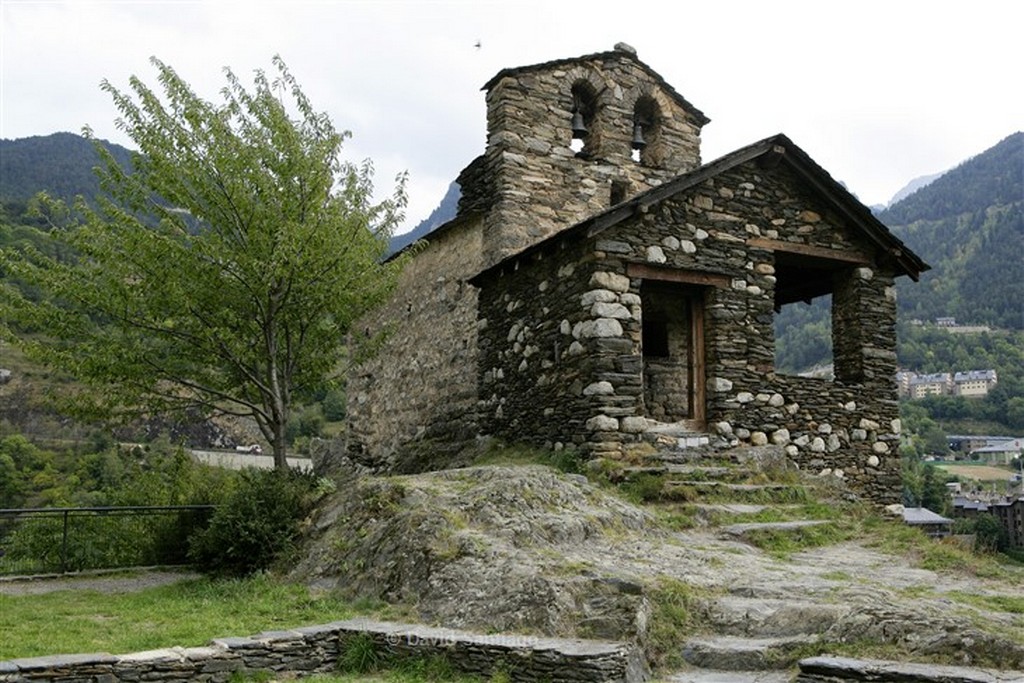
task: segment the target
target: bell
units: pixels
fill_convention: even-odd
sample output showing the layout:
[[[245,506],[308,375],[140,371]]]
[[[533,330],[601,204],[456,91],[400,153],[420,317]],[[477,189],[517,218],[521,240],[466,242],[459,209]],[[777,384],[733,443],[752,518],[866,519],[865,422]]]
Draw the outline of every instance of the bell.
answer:
[[[572,139],[583,139],[588,136],[589,132],[585,124],[583,115],[579,110],[573,111],[572,122]]]
[[[639,123],[635,123],[634,128],[632,142],[632,148],[636,150],[642,150],[647,144],[643,137],[643,126]]]

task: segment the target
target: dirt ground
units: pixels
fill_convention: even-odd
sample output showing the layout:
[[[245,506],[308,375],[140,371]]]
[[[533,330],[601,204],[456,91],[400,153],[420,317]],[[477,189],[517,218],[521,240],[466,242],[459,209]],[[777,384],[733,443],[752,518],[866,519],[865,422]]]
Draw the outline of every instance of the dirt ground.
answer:
[[[33,595],[66,590],[90,590],[107,594],[133,592],[186,580],[198,578],[200,575],[193,572],[181,571],[147,570],[134,572],[121,572],[105,574],[92,573],[61,576],[54,575],[26,578],[0,578],[0,595]]]
[[[985,481],[1002,480],[1008,480],[1015,474],[1010,470],[992,466],[980,465],[937,465],[942,469],[954,475],[966,478]]]

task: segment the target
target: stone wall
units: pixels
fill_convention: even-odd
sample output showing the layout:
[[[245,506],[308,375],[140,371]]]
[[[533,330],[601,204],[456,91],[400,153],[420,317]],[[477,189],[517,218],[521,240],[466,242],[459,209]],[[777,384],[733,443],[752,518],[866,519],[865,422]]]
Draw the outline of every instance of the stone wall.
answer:
[[[625,199],[700,165],[699,135],[706,118],[676,94],[625,45],[615,51],[502,72],[486,86],[488,140],[481,176],[488,179],[493,197],[485,224],[485,259],[489,265],[610,206],[615,198]],[[579,154],[572,149],[573,87],[583,85],[595,98],[588,108],[587,125],[590,131]],[[648,144],[638,161],[633,161],[631,141],[634,128],[634,109],[641,99],[650,103],[656,115],[645,133]]]
[[[894,337],[895,305],[891,276],[878,266],[844,266],[835,268],[836,382],[781,376],[774,372],[773,308],[776,283],[776,253],[760,239],[844,252],[872,254],[872,247],[783,168],[766,175],[752,161],[678,194],[591,237],[570,236],[489,272],[481,281],[481,314],[486,323],[480,343],[487,429],[511,437],[518,435],[551,444],[574,444],[590,455],[627,455],[646,427],[647,407],[643,398],[642,321],[644,281],[679,278],[699,294],[704,323],[708,427],[737,444],[778,443],[801,467],[845,477],[868,498],[891,503],[899,497],[897,447],[900,428],[896,402]]]
[[[25,683],[33,681],[88,683],[110,683],[148,681],[176,681],[224,682],[237,673],[280,672],[309,674],[336,670],[340,654],[354,637],[369,638],[377,652],[384,657],[445,657],[458,672],[486,676],[504,669],[515,682],[582,683],[633,683],[646,680],[646,668],[636,648],[616,642],[575,640],[509,635],[480,635],[440,628],[356,619],[323,625],[263,633],[253,636],[216,639],[207,647],[165,649],[121,655],[98,654],[64,655],[0,661],[0,683]]]
[[[477,397],[476,376],[477,359],[476,338],[477,290],[465,281],[480,269],[482,225],[479,219],[468,218],[432,237],[429,245],[418,252],[402,273],[401,280],[389,303],[357,326],[350,347],[357,355],[361,346],[371,345],[380,333],[386,335],[384,343],[368,358],[358,363],[348,379],[348,433],[350,457],[371,469],[403,472],[428,470],[441,463],[478,434],[475,418]]]

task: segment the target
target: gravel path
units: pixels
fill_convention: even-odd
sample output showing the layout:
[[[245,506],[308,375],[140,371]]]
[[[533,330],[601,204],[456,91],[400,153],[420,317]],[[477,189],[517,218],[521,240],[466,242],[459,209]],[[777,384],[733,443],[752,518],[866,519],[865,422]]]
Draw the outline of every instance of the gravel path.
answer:
[[[69,590],[88,590],[109,594],[133,592],[186,580],[198,578],[202,575],[193,572],[183,571],[150,570],[152,571],[119,572],[112,574],[97,574],[58,576],[51,575],[27,578],[10,578],[0,577],[0,595],[32,595]]]

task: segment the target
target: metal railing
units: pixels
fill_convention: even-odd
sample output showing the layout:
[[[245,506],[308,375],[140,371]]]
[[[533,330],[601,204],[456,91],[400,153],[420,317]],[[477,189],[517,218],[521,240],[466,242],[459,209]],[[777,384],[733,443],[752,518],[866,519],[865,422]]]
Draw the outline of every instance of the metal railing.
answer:
[[[188,537],[194,532],[205,527],[216,505],[180,505],[176,506],[142,506],[0,509],[0,575],[61,572],[140,566],[187,564]]]

